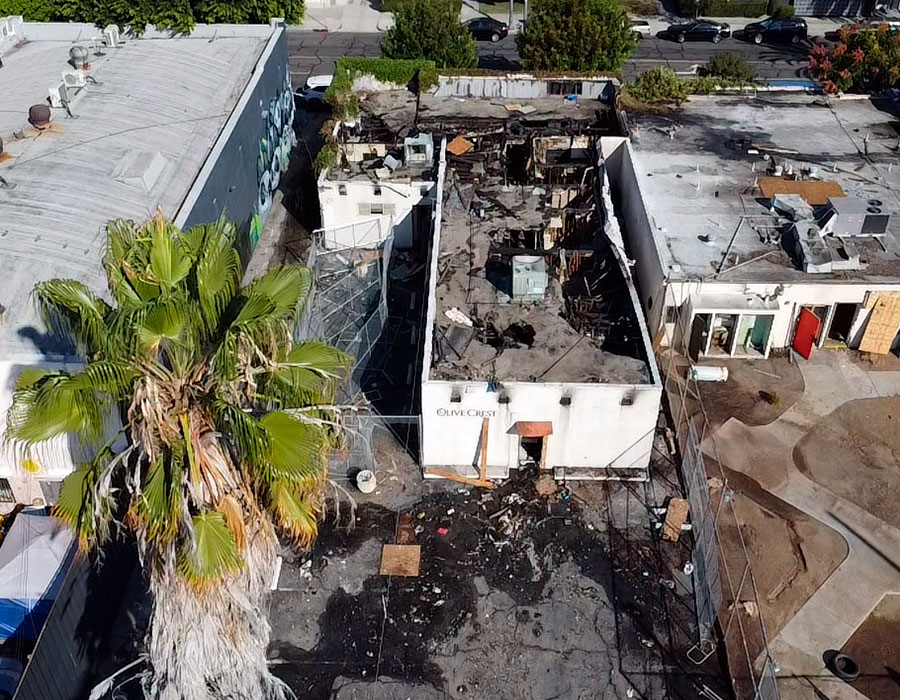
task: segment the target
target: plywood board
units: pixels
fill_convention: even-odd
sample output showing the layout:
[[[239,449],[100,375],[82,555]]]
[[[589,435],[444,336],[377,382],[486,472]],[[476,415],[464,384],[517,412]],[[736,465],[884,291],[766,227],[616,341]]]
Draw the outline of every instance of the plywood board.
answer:
[[[470,141],[461,136],[457,135],[447,146],[447,150],[456,156],[460,156],[470,151],[474,148],[474,144]]]
[[[801,195],[811,206],[828,204],[828,197],[846,197],[845,193],[839,183],[831,181],[805,180],[795,180],[782,177],[760,177],[759,182],[759,187],[764,197],[770,199],[777,194],[790,194]]]
[[[900,324],[900,292],[880,292],[869,294],[865,306],[872,309],[858,351],[862,352],[885,355],[889,353]]]
[[[667,541],[676,542],[678,541],[683,526],[687,519],[689,508],[688,502],[684,499],[678,498],[672,498],[669,503],[664,524],[662,530],[662,539]]]
[[[421,554],[420,545],[387,544],[383,546],[380,574],[392,576],[415,577],[419,576]]]

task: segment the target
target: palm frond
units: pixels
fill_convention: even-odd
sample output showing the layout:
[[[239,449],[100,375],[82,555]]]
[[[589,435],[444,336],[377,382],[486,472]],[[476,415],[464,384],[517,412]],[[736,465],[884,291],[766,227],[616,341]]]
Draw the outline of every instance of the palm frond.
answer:
[[[146,537],[164,543],[169,542],[175,537],[181,517],[182,506],[181,489],[182,470],[180,463],[174,460],[165,460],[161,458],[149,468],[140,493],[134,502],[130,515],[131,521],[140,521],[146,529]]]
[[[190,271],[192,262],[189,256],[185,252],[175,234],[177,230],[171,223],[167,221],[158,213],[156,217],[149,220],[145,226],[146,230],[150,235],[152,240],[148,270],[151,280],[166,289],[174,287],[186,277]]]
[[[46,373],[46,375],[26,388],[17,389],[13,395],[13,400],[7,416],[6,439],[30,445],[48,440],[61,435],[75,432],[84,444],[100,444],[104,434],[104,410],[109,404],[98,400],[98,395],[91,389],[84,389],[79,375],[72,376],[64,372]]]
[[[99,488],[98,478],[99,466],[95,463],[82,465],[65,477],[61,485],[57,501],[53,508],[53,513],[70,527],[75,534],[82,549],[86,549],[104,540],[108,532],[108,522],[111,516],[112,499],[110,492],[103,493]]]
[[[224,517],[220,512],[206,511],[193,516],[191,520],[192,539],[181,544],[177,565],[179,571],[186,580],[196,587],[201,587],[219,581],[230,574],[236,573],[243,567],[243,560]]]
[[[314,541],[318,531],[318,522],[322,509],[322,491],[324,487],[324,479],[303,484],[289,484],[279,480],[270,489],[270,509],[280,530],[297,545],[308,549]]]
[[[306,423],[279,411],[272,411],[259,420],[267,435],[269,444],[268,459],[262,473],[267,481],[277,480],[296,483],[321,476],[325,471],[325,454],[326,438],[323,430],[320,426]]]
[[[75,389],[99,392],[116,401],[122,400],[130,395],[131,384],[138,375],[131,365],[123,362],[101,360],[90,363],[84,369],[70,376],[71,386]]]
[[[242,410],[237,406],[223,399],[215,399],[210,404],[210,409],[214,417],[216,427],[222,435],[226,437],[239,458],[255,467],[265,464],[269,453],[269,440],[267,432],[261,425],[259,420],[249,413]]]
[[[223,516],[228,527],[231,532],[238,550],[243,551],[246,545],[246,527],[242,507],[236,498],[231,495],[226,495],[219,501],[218,510]]]
[[[95,295],[83,283],[73,280],[55,279],[38,283],[34,289],[34,297],[39,313],[48,329],[62,334],[75,342],[82,352],[93,354],[101,347],[104,336],[104,319],[110,308],[107,303]]]
[[[352,358],[329,345],[312,341],[294,345],[281,361],[270,367],[260,368],[266,379],[259,392],[271,401],[288,408],[328,402],[336,386],[352,366]]]
[[[309,294],[312,283],[312,272],[309,268],[293,265],[282,265],[270,269],[267,273],[256,280],[245,290],[246,297],[263,297],[271,301],[274,307],[274,313],[281,315],[292,314],[299,310]]]
[[[148,311],[137,330],[138,337],[141,347],[146,350],[154,351],[163,340],[169,340],[176,341],[180,339],[187,325],[187,310],[181,305],[168,302],[161,302]]]
[[[238,285],[241,271],[240,256],[230,240],[216,237],[215,242],[205,246],[195,268],[195,282],[198,301],[207,330],[212,331],[217,327],[219,319],[234,296]]]

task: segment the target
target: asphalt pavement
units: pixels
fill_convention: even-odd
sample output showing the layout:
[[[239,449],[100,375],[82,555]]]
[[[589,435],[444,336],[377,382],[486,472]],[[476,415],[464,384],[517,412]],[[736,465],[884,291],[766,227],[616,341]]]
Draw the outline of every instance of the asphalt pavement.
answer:
[[[785,45],[756,45],[733,38],[726,39],[717,44],[702,42],[687,42],[683,44],[654,38],[642,39],[639,46],[623,70],[626,80],[649,68],[659,65],[666,65],[677,73],[689,74],[716,54],[733,53],[743,55],[754,68],[758,77],[770,79],[778,78],[783,79],[806,77],[808,47]],[[380,33],[318,32],[288,28],[287,35],[289,57],[294,83],[300,85],[310,73],[321,74],[332,72],[335,61],[342,56],[379,56]],[[514,37],[510,36],[498,43],[478,42],[479,67],[491,69],[511,70],[520,68]]]

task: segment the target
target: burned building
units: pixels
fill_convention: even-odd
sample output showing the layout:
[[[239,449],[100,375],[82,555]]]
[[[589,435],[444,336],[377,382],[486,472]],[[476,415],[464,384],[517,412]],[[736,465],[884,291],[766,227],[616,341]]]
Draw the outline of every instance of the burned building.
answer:
[[[535,463],[562,478],[645,478],[662,391],[612,203],[601,141],[621,133],[609,79],[585,80],[561,86],[527,76],[441,78],[437,87],[418,96],[404,90],[369,91],[360,102],[360,116],[334,131],[340,147],[339,163],[319,179],[324,220],[337,224],[339,217],[385,217],[393,229],[395,250],[421,250],[427,264],[418,383],[421,463],[427,477],[506,478],[512,469]],[[363,197],[382,197],[374,210]]]

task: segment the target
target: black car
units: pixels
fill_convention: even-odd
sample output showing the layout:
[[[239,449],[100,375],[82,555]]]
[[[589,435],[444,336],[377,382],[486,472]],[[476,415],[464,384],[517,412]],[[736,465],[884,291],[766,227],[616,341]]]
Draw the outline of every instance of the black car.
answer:
[[[807,39],[807,25],[805,20],[799,17],[779,19],[769,17],[761,21],[751,23],[745,26],[742,32],[742,37],[757,44],[765,42],[781,42],[797,44]]]
[[[676,41],[680,43],[687,41],[711,41],[716,44],[723,39],[731,36],[731,30],[728,24],[704,19],[700,19],[689,23],[672,25],[658,34],[659,37]]]
[[[477,40],[489,40],[496,43],[508,35],[508,29],[507,25],[499,21],[489,17],[482,17],[471,20],[467,24],[470,34]]]

